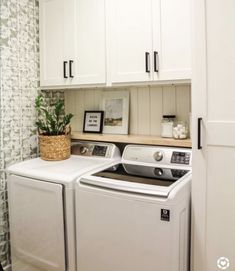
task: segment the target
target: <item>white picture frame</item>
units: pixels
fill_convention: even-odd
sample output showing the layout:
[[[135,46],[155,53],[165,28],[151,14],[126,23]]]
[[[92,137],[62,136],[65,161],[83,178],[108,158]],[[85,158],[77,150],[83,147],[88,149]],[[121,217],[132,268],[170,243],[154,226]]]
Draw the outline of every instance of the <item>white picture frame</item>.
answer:
[[[129,126],[129,91],[123,90],[125,91],[104,91],[102,94],[101,104],[101,108],[104,112],[103,131],[104,134],[128,134]]]

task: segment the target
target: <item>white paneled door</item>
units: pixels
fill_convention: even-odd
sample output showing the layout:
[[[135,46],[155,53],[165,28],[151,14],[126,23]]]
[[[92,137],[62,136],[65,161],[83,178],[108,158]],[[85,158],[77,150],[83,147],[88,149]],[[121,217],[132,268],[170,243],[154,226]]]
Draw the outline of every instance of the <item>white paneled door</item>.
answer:
[[[216,0],[194,0],[194,14],[193,71],[192,97],[193,105],[193,184],[192,188],[193,196],[192,204],[193,226],[192,259],[192,271],[235,270],[235,237],[234,233],[235,225],[235,179],[234,175],[235,153],[235,112],[234,108],[235,102],[235,84],[233,79],[234,75],[235,59],[234,49],[235,45],[235,2],[231,0],[224,1]]]
[[[85,84],[104,84],[106,81],[106,65],[105,24],[106,20],[105,9],[105,4],[104,0],[94,1],[96,0],[41,0],[40,4],[40,83],[41,87],[52,86],[69,86]]]
[[[191,79],[191,0],[153,0],[153,7],[154,14],[153,19],[153,36],[154,80]]]
[[[104,84],[106,81],[106,45],[105,38],[106,40],[105,31],[106,16],[105,9],[105,0],[77,0],[75,6],[75,10],[76,18],[74,21],[73,34],[72,32],[70,41],[73,48],[73,53],[69,57],[73,62],[69,65],[71,65],[71,76],[72,74],[71,83],[72,85],[91,84]]]
[[[43,69],[41,69],[40,78],[41,85],[49,85],[64,84],[62,72],[63,74],[62,66],[64,51],[64,35],[63,37],[64,27],[63,23],[64,17],[64,0],[41,0],[40,3],[40,18],[44,18],[40,20],[40,47],[41,55],[40,64]]]
[[[152,59],[152,20],[151,16],[152,4],[152,0],[109,0],[108,3],[109,20],[108,24],[110,25],[109,30],[110,49],[109,53],[109,57],[111,68],[111,79],[112,83],[129,82],[148,81],[152,79],[151,75],[152,71],[151,65]]]
[[[63,75],[64,65],[66,65],[65,60],[65,50],[68,46],[66,37],[65,35],[68,23],[68,19],[66,9],[66,5],[69,5],[70,0],[67,1],[63,0],[39,0],[40,10],[40,68],[40,86],[54,86],[61,85],[61,86],[66,84],[66,80]]]

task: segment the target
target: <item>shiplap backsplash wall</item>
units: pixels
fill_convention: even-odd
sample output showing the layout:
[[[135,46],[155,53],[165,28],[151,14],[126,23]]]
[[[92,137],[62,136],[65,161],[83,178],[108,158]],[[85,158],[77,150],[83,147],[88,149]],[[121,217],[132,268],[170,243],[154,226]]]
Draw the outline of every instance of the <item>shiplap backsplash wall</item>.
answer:
[[[73,131],[82,131],[83,125],[84,110],[100,110],[101,96],[102,91],[116,90],[116,91],[125,89],[129,91],[130,95],[129,134],[152,135],[160,135],[161,131],[161,123],[162,115],[167,114],[175,114],[178,120],[189,121],[189,114],[191,111],[191,89],[190,85],[173,85],[169,86],[152,86],[120,88],[102,89],[89,89],[67,90],[65,92],[65,104],[66,112],[70,112],[74,114],[71,125]]]

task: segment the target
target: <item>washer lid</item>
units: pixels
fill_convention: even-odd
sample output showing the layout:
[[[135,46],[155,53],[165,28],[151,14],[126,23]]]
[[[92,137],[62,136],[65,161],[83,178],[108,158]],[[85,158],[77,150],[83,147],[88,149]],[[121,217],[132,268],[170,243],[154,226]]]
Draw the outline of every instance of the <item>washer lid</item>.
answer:
[[[189,170],[163,167],[156,167],[139,165],[127,164],[118,164],[110,168],[97,172],[92,175],[84,177],[80,181],[81,183],[109,189],[129,192],[143,194],[154,195],[156,196],[167,197],[172,189],[177,185],[177,183],[184,179],[185,176],[188,176]]]
[[[39,180],[65,184],[65,185],[69,185],[76,180],[76,178],[87,172],[105,165],[109,165],[114,160],[112,159],[103,158],[97,157],[93,157],[73,156],[73,155],[68,159],[60,161],[47,161],[40,159],[42,158],[37,158],[25,161],[15,164],[11,166],[7,169],[8,173],[22,176]]]

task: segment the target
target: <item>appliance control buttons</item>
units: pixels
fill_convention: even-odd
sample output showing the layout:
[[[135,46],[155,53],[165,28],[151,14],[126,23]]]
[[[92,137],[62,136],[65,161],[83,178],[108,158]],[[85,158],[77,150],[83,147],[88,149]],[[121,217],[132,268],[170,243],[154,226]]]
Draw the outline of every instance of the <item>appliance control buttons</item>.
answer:
[[[157,151],[154,155],[154,159],[159,162],[160,161],[163,159],[163,152],[161,151]]]
[[[171,159],[171,163],[182,164],[189,165],[190,161],[190,153],[186,152],[173,152]]]
[[[100,156],[105,157],[108,150],[108,147],[107,146],[103,146],[95,145],[93,150],[92,153],[93,156]]]

